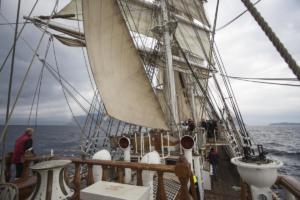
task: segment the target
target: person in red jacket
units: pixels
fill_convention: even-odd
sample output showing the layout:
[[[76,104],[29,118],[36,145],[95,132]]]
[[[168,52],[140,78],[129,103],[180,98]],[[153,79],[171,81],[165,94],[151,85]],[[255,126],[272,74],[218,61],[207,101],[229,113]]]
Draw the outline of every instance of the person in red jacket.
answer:
[[[32,143],[33,145],[32,135],[34,131],[35,130],[31,128],[27,128],[23,134],[19,137],[17,138],[15,143],[13,155],[12,159],[12,163],[15,164],[16,170],[16,178],[20,178],[22,174],[23,168],[24,156],[26,151],[31,150],[32,150]]]

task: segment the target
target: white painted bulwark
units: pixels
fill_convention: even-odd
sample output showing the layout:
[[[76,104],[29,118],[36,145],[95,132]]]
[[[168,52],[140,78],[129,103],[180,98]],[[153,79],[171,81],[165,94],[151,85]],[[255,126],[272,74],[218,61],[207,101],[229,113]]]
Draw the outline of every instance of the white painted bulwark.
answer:
[[[67,165],[71,163],[71,161],[69,160],[53,160],[49,161],[46,161],[38,163],[30,167],[35,173],[36,171],[37,179],[37,183],[33,192],[29,198],[27,199],[30,200],[36,200],[47,199],[51,200],[66,199],[70,198],[73,196],[74,192],[73,190],[69,188],[64,179],[64,169]]]
[[[130,185],[104,181],[100,181],[88,187],[81,190],[80,195],[81,200],[99,200],[97,199],[106,200],[147,200],[149,199],[150,189],[147,187]]]
[[[270,188],[275,182],[278,176],[277,169],[281,167],[283,164],[280,160],[272,159],[268,159],[271,161],[268,163],[253,163],[243,162],[242,157],[236,157],[231,159],[232,163],[237,166],[238,171],[242,179],[250,185],[252,198],[253,200],[257,200],[264,199],[269,200],[273,199],[272,197],[272,193],[270,189]]]

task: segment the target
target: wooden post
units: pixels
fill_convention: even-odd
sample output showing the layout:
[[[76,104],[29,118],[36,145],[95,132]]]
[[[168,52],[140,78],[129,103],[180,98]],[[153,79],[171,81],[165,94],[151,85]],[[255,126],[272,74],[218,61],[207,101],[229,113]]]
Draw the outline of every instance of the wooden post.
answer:
[[[80,167],[80,163],[75,163],[75,174],[73,182],[75,187],[75,193],[74,197],[76,197],[73,199],[80,200],[80,190],[81,180]]]
[[[65,167],[64,170],[64,179],[67,185],[69,186],[69,178],[68,171],[68,167]]]
[[[6,154],[5,159],[5,166],[6,164],[5,169],[5,178],[6,182],[9,182],[11,178],[11,166],[12,162],[11,162],[13,154],[14,153],[10,152]]]
[[[122,168],[117,168],[118,176],[118,183],[124,183],[124,169]]]
[[[158,183],[156,195],[156,200],[167,200],[167,199],[164,186],[163,177],[163,172],[158,171],[157,173],[158,175]]]
[[[241,178],[240,180],[241,192],[240,196],[241,200],[247,200],[247,186]]]
[[[137,172],[137,185],[139,186],[143,186],[142,174],[142,170],[140,169],[138,169]]]
[[[175,173],[179,180],[181,184],[181,186],[178,194],[176,198],[176,200],[189,200],[190,198],[188,187],[188,182],[191,175],[191,172],[190,167],[188,162],[184,156],[181,156],[178,160],[178,161],[175,167]]]
[[[108,167],[106,166],[102,166],[102,181],[108,181]]]
[[[30,167],[29,169],[31,161],[27,159],[33,156],[27,155],[25,153],[24,158],[23,169],[21,177],[23,179],[25,179],[29,177]]]
[[[93,170],[93,165],[89,164],[88,165],[88,171],[87,180],[87,184],[88,186],[93,184],[94,183]]]

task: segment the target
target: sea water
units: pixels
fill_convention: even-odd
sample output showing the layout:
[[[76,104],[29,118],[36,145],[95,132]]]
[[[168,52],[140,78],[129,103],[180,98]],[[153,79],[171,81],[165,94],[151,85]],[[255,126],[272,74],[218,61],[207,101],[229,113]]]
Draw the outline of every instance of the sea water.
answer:
[[[263,144],[266,151],[269,153],[268,156],[282,160],[284,162],[284,166],[279,171],[284,174],[291,175],[300,180],[300,126],[292,125],[284,126],[275,125],[271,126],[247,126],[249,132],[256,144]],[[50,154],[52,148],[55,155],[72,156],[80,155],[80,149],[79,147],[81,139],[81,132],[76,126],[38,126],[33,137],[34,143],[34,150],[36,154],[41,155]],[[6,147],[6,152],[12,151],[16,138],[23,133],[27,126],[9,126]],[[0,130],[2,130],[4,126],[0,126]]]

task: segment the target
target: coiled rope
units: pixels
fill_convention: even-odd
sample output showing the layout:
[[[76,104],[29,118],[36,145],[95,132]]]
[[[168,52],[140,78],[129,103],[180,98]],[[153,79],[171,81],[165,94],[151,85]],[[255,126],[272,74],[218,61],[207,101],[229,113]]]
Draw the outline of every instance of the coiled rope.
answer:
[[[276,35],[272,30],[268,24],[264,19],[259,12],[252,3],[248,0],[241,0],[247,8],[251,14],[257,22],[266,35],[275,47],[285,61],[288,65],[290,69],[291,69],[298,79],[299,81],[300,79],[300,69],[296,62],[285,47],[284,46]]]

